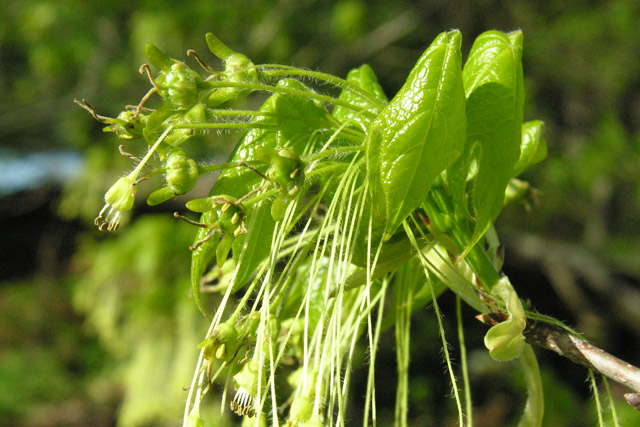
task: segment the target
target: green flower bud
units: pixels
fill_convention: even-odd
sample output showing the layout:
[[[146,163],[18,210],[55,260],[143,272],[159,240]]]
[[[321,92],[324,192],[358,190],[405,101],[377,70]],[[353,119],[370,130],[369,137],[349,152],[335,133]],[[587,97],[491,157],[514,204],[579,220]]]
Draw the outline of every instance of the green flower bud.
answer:
[[[238,332],[233,323],[227,321],[218,325],[210,336],[198,345],[198,349],[204,349],[204,356],[206,360],[212,360],[214,356],[219,359],[224,360],[229,356],[234,355],[238,347]]]
[[[171,66],[168,71],[162,71],[155,82],[158,92],[167,102],[172,109],[185,110],[191,109],[198,101],[198,83],[202,81],[200,75],[182,62],[175,62]]]
[[[222,202],[222,204],[219,213],[219,227],[223,232],[237,237],[236,234],[238,228],[243,221],[245,217],[244,211],[241,205],[235,204],[235,200],[232,202],[217,197],[216,200],[218,203]],[[243,233],[245,229],[241,229],[241,234]]]
[[[207,43],[211,52],[225,61],[225,70],[223,74],[223,80],[234,82],[257,83],[259,79],[257,70],[253,62],[245,55],[233,51],[225,45],[212,33],[208,33],[206,36]],[[212,91],[206,102],[207,106],[214,107],[219,105],[231,99],[247,95],[253,90],[247,89],[228,87],[230,88],[217,88]]]
[[[168,156],[165,168],[166,168],[166,179],[168,184],[174,191],[176,195],[187,193],[195,186],[198,178],[198,167],[195,161],[189,157],[187,155],[182,149],[175,149]]]
[[[225,68],[225,73],[229,81],[235,81],[257,83],[258,81],[258,75],[257,70],[253,62],[245,55],[238,53],[234,53],[226,59]]]
[[[105,204],[99,214],[95,219],[94,224],[102,231],[106,230],[111,231],[115,231],[118,227],[119,223],[122,218],[123,213],[132,209],[134,203],[136,188],[133,184],[134,182],[134,177],[130,175],[119,178],[105,194]]]
[[[243,317],[238,321],[237,326],[239,331],[239,335],[245,339],[252,339],[255,335],[260,322],[260,314],[256,312],[251,314]]]
[[[168,185],[151,193],[146,202],[151,206],[161,203],[177,195],[184,194],[192,190],[196,183],[199,175],[198,167],[195,161],[189,157],[183,149],[174,149],[168,156],[165,165],[165,177]]]

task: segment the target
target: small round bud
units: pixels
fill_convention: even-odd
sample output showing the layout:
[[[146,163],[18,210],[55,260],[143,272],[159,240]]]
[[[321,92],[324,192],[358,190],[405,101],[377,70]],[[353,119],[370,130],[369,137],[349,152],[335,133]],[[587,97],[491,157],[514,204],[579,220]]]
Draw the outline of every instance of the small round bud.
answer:
[[[174,109],[184,110],[191,109],[198,101],[198,83],[202,80],[199,74],[191,69],[184,62],[174,62],[167,72],[163,71],[156,80],[156,85],[158,88],[158,92],[162,97],[166,99],[170,107]]]
[[[166,162],[166,178],[167,182],[176,195],[184,194],[192,190],[196,183],[199,175],[198,171],[198,167],[195,161],[189,157],[187,155],[185,151],[181,149],[174,149],[169,155]]]
[[[258,82],[258,74],[255,66],[251,60],[245,55],[239,53],[235,53],[227,58],[225,65],[225,73],[227,76],[229,81],[238,81],[256,83]]]

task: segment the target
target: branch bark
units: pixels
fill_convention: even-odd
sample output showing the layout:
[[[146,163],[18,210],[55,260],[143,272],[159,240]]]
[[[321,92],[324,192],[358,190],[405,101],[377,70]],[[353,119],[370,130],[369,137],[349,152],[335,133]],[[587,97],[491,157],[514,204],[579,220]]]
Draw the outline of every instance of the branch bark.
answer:
[[[590,368],[611,379],[630,388],[634,393],[625,394],[628,403],[636,409],[640,410],[640,368],[637,367],[614,356],[584,340],[577,337],[563,330],[541,322],[534,322],[527,326],[523,334],[528,343],[550,350],[580,365]],[[493,325],[506,320],[506,315],[502,313],[492,313],[477,316],[478,320],[486,324]]]

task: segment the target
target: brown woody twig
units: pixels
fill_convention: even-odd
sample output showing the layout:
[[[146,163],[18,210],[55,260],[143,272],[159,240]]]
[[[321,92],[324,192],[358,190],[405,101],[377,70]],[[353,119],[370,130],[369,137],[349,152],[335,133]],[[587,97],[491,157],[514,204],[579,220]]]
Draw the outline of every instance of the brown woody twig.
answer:
[[[584,340],[566,331],[541,322],[531,322],[523,333],[527,342],[554,352],[576,363],[591,369],[633,390],[635,392],[625,394],[626,401],[636,409],[640,410],[640,368],[624,361],[612,355]],[[493,325],[501,322],[507,319],[507,315],[502,313],[491,313],[477,316],[478,320],[486,324]]]

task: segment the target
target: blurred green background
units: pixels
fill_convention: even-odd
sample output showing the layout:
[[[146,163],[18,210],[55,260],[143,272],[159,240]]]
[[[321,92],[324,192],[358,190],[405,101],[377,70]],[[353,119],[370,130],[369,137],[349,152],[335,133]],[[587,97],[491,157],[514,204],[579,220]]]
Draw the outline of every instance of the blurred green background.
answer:
[[[522,30],[525,38],[524,61],[526,97],[525,119],[544,119],[550,156],[525,176],[539,189],[536,205],[508,207],[498,221],[498,231],[507,248],[505,270],[521,295],[530,299],[538,310],[568,322],[605,349],[636,365],[640,363],[640,7],[638,0],[598,1],[356,1],[189,1],[42,1],[0,1],[0,425],[50,426],[59,425],[177,425],[197,354],[195,348],[208,326],[188,295],[188,246],[194,230],[174,220],[169,213],[181,208],[180,199],[156,210],[145,206],[142,192],[133,222],[113,237],[98,233],[93,224],[105,191],[131,163],[118,154],[119,140],[72,102],[85,97],[102,114],[115,117],[126,104],[136,104],[148,88],[148,81],[137,72],[146,42],[152,42],[173,57],[184,60],[190,47],[209,59],[203,34],[211,30],[236,51],[245,53],[257,63],[280,62],[345,76],[348,70],[365,62],[372,66],[389,97],[398,90],[418,57],[439,32],[458,27],[463,33],[465,54],[476,36],[486,29]],[[432,312],[424,309],[413,317],[410,423],[415,426],[456,424]],[[517,367],[492,363],[481,345],[485,328],[465,312],[477,426],[500,426],[514,423],[526,397]],[[546,352],[538,352],[547,388],[545,426],[594,426],[597,420],[585,370]],[[195,157],[209,161],[223,159],[235,135],[210,136],[188,144]],[[379,397],[379,423],[393,419],[393,391]],[[442,304],[449,321],[448,337],[455,346],[454,299],[444,295]],[[379,364],[394,367],[393,335],[383,339]],[[377,389],[395,388],[394,369],[379,369]],[[640,425],[640,415],[619,402],[624,426]],[[614,395],[620,397],[626,390],[612,383]],[[354,415],[359,408],[356,376]],[[205,194],[208,187],[193,190]]]

